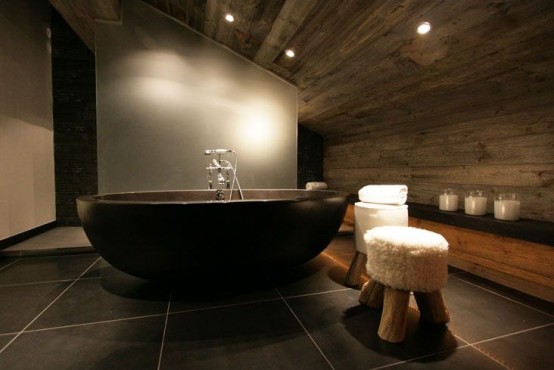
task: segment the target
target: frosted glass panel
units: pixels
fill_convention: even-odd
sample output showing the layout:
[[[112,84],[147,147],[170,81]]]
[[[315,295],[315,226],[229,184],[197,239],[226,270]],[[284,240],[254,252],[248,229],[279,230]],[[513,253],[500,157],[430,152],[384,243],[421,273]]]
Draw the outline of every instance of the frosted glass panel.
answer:
[[[204,155],[204,150],[210,148],[230,148],[238,152],[238,177],[243,188],[296,188],[297,164],[297,91],[295,87],[242,57],[139,1],[129,0],[123,2],[123,24],[97,23],[96,41],[99,192],[207,188],[206,167],[210,158]]]

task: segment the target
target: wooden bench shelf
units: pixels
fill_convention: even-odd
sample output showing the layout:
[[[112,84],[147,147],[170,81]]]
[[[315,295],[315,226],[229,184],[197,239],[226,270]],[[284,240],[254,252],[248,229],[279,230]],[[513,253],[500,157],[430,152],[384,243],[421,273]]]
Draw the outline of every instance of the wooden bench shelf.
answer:
[[[437,207],[427,205],[408,203],[409,225],[434,231],[444,236],[449,243],[449,261],[450,265],[550,302],[554,302],[554,242],[554,224],[535,220],[522,220],[511,222],[496,220],[492,215],[480,216],[466,215],[463,211],[451,212],[440,211]],[[353,203],[349,208],[354,208]]]

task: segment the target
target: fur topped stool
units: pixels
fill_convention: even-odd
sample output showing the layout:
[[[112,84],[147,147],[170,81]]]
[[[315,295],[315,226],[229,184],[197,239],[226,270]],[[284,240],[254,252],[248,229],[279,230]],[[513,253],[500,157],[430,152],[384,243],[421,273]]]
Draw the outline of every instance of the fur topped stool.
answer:
[[[406,226],[378,226],[366,232],[364,238],[367,248],[367,260],[366,269],[370,279],[363,286],[360,295],[359,302],[373,308],[383,308],[378,334],[380,338],[390,342],[400,342],[404,340],[407,323],[407,317],[410,293],[413,292],[419,309],[421,318],[436,324],[444,324],[451,320],[440,290],[447,284],[447,273],[448,243],[442,235],[428,230]]]

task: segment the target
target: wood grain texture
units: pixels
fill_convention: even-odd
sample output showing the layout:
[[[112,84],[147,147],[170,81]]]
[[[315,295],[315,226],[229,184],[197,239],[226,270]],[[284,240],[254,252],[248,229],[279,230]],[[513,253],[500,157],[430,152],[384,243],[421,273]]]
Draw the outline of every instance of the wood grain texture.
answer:
[[[406,333],[410,293],[410,291],[398,290],[385,285],[383,306],[383,310],[378,330],[378,334],[380,338],[386,341],[394,343],[403,342]]]
[[[449,244],[449,264],[471,272],[475,274],[548,301],[554,302],[554,248],[544,245],[468,229],[410,217],[409,222],[410,226],[420,227],[439,233],[445,237]]]

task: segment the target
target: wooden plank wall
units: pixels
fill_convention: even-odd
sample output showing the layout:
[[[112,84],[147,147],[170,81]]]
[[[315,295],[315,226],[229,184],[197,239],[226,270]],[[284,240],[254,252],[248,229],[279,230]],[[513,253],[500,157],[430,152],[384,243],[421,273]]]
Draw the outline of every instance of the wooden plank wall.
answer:
[[[323,92],[318,98],[321,104],[335,105],[327,113],[305,119],[315,125],[316,120],[325,139],[324,178],[331,188],[356,194],[363,185],[401,183],[409,186],[408,202],[437,205],[440,189],[451,187],[461,194],[472,189],[483,189],[489,193],[488,213],[493,213],[493,197],[496,192],[515,192],[520,194],[522,202],[521,217],[554,222],[554,49],[551,45],[554,35],[552,7],[544,2],[514,2],[507,15],[499,13],[489,19],[496,28],[489,22],[474,24],[457,44],[439,44],[438,40],[449,41],[448,30],[456,27],[454,23],[445,27],[443,36],[426,45],[422,39],[409,48],[405,45],[390,55],[397,63],[366,65],[365,69],[351,70],[352,80],[341,82],[344,93],[338,96],[336,87],[330,95]],[[348,86],[366,81],[365,95],[348,95]],[[468,6],[467,12],[479,5]],[[469,18],[458,15],[465,22]],[[344,101],[339,107],[336,101]],[[316,99],[311,100],[312,109]]]
[[[554,222],[554,95],[553,68],[546,72],[543,64],[541,77],[525,71],[528,67],[507,72],[492,81],[488,78],[465,84],[444,94],[432,94],[420,102],[417,114],[407,114],[386,106],[367,116],[358,118],[359,126],[338,135],[325,137],[324,178],[331,188],[356,194],[361,187],[368,184],[389,184],[400,183],[408,185],[408,202],[437,205],[440,190],[449,187],[460,193],[473,189],[482,189],[490,193],[488,212],[493,213],[493,197],[496,192],[519,192],[522,203],[520,217]],[[550,52],[550,64],[554,68],[554,58]],[[460,196],[460,208],[464,207]]]

